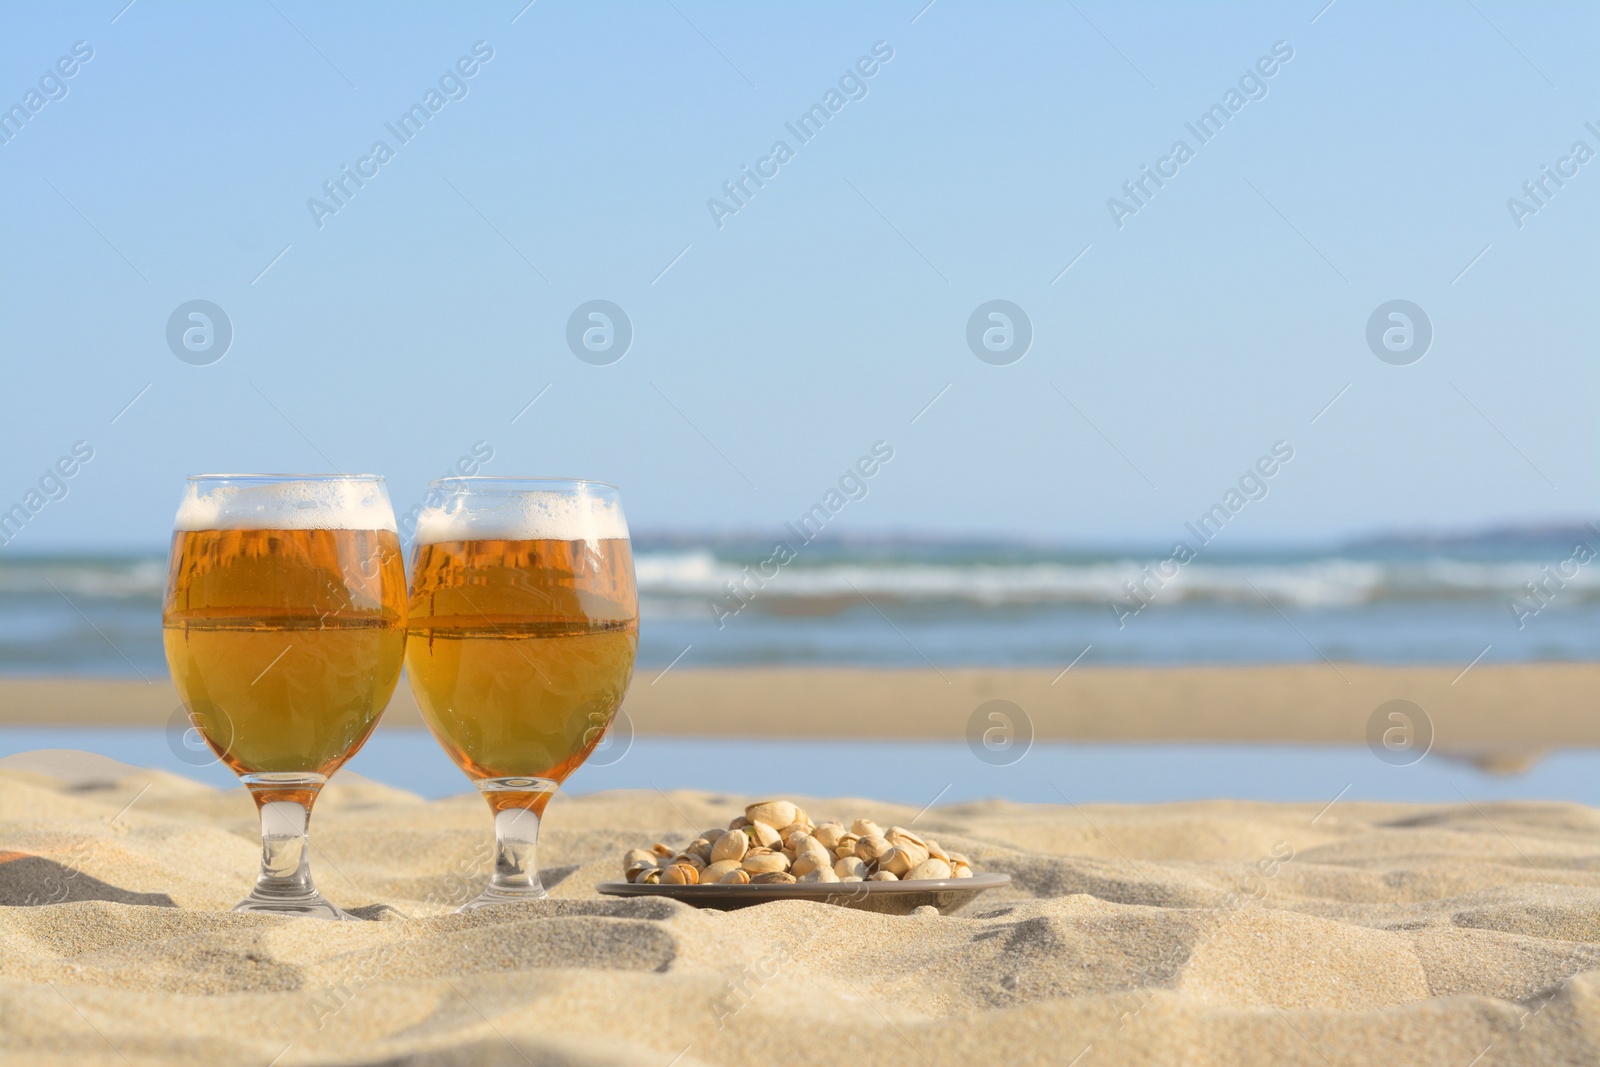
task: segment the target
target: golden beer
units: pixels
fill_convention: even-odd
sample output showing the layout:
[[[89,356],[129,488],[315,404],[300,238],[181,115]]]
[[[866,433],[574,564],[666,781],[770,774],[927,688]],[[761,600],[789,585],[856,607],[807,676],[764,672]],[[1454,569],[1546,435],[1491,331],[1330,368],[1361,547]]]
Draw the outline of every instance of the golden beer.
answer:
[[[602,738],[623,700],[632,672],[638,637],[637,602],[630,541],[615,537],[588,540],[495,538],[438,541],[421,545],[414,556],[405,663],[425,721],[452,760],[473,779],[534,778],[560,784],[582,763]],[[515,805],[542,811],[549,792],[533,797],[486,793],[492,806]]]
[[[257,806],[261,824],[261,865],[253,891],[233,910],[340,920],[353,918],[320,894],[309,872],[309,814],[328,778],[361,747],[376,724],[397,683],[405,649],[405,578],[393,512],[382,477],[373,475],[192,475],[176,515],[163,608],[163,639],[169,669],[193,726],[246,787]]]
[[[315,529],[193,529],[174,533],[163,619],[164,646],[171,674],[197,730],[235,773],[307,772],[328,776],[357,752],[373,729],[397,684],[405,643],[404,569],[397,534],[391,530]]]

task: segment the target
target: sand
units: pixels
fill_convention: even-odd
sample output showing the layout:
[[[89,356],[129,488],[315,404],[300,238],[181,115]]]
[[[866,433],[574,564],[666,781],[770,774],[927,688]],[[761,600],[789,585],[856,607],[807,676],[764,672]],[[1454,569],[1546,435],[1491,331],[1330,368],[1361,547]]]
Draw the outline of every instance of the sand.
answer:
[[[1600,1063],[1600,811],[1565,803],[1297,805],[1222,801],[1151,806],[1027,806],[995,801],[917,811],[858,798],[804,800],[812,814],[862,814],[915,827],[1015,880],[958,915],[881,916],[797,901],[720,914],[665,901],[601,899],[593,884],[614,877],[622,849],[659,839],[676,844],[738,812],[747,798],[694,793],[619,792],[556,800],[547,814],[541,856],[551,901],[450,915],[481,882],[488,813],[473,795],[432,802],[349,775],[336,778],[320,800],[312,827],[318,883],[334,902],[380,919],[339,924],[228,913],[247,890],[258,854],[252,807],[244,795],[94,757],[58,757],[0,771],[0,1061],[10,1064],[647,1064],[995,1064],[1547,1065]]]
[[[831,668],[777,668],[640,670],[624,705],[638,733],[659,736],[962,739],[973,710],[988,699],[1009,699],[1027,713],[1038,741],[1365,744],[1369,717],[1380,704],[1393,699],[1412,700],[1433,721],[1440,750],[1490,761],[1565,747],[1600,747],[1600,716],[1593,715],[1593,694],[1600,690],[1600,664],[1447,665],[1394,667],[1323,663],[1304,665],[1145,668],[1075,667],[1069,671],[989,668],[899,670]],[[180,703],[165,675],[145,681],[0,678],[0,725],[165,726]],[[423,727],[408,685],[401,683],[383,718],[384,729]]]

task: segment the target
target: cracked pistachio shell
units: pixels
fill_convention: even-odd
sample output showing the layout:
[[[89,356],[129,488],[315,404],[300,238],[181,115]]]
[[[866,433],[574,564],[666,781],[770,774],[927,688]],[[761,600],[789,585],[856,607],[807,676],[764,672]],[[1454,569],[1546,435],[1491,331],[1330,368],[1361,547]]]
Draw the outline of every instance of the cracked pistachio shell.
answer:
[[[827,822],[817,826],[812,836],[829,849],[837,848],[842,839],[848,832],[842,824],[837,822]]]
[[[903,879],[917,864],[913,859],[912,854],[899,847],[893,847],[881,857],[878,863],[878,869],[895,875]]]
[[[929,858],[929,850],[925,841],[911,832],[898,827],[892,827],[885,836],[889,843],[905,852],[911,857],[913,866]]]
[[[637,877],[630,879],[638,884],[659,884],[661,877],[661,871],[658,869],[644,869],[638,872]]]
[[[749,873],[741,869],[735,869],[725,873],[717,880],[718,884],[749,884],[752,880]]]
[[[878,836],[884,836],[884,831],[873,821],[869,819],[855,819],[852,824],[851,831],[859,837]]]
[[[781,843],[781,837],[776,829],[768,824],[758,821],[750,823],[749,831],[755,843],[766,848],[773,848]]]
[[[687,864],[674,863],[661,872],[660,878],[661,884],[690,885],[699,883],[699,875],[697,869]]]
[[[891,848],[886,839],[878,835],[866,835],[859,838],[855,848],[855,854],[864,861],[870,863],[880,860]]]
[[[797,881],[796,877],[786,872],[776,871],[753,874],[750,879],[751,884],[791,884]]]
[[[971,868],[965,865],[958,865],[953,870],[952,877],[957,878],[971,878],[973,875]]]
[[[642,849],[635,848],[627,851],[623,858],[623,865],[625,869],[629,869],[646,866],[657,867],[657,857],[655,853]]]
[[[833,866],[834,872],[842,879],[851,878],[864,879],[868,873],[866,863],[857,857],[852,856],[838,859]]]

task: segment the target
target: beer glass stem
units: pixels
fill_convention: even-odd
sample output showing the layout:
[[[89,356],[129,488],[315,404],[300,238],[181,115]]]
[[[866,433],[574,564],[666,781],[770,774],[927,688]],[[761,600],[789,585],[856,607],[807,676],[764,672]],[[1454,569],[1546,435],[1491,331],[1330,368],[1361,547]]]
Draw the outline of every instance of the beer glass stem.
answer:
[[[256,884],[249,896],[232,910],[338,919],[352,918],[321,896],[310,877],[308,827],[311,809],[327,778],[321,774],[260,773],[240,776],[257,804],[261,821],[262,863]]]
[[[465,911],[492,905],[542,899],[547,896],[537,870],[537,841],[542,811],[558,787],[557,782],[541,778],[510,777],[482,779],[476,783],[494,813],[495,850],[494,867],[489,884],[480,895],[459,909]]]

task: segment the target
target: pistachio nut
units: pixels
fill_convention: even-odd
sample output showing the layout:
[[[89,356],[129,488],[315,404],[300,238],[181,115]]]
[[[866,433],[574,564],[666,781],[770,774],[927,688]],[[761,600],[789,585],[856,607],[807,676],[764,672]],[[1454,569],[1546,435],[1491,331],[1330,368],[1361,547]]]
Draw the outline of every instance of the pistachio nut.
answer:
[[[725,875],[731,871],[741,869],[740,860],[728,859],[715,862],[709,865],[700,872],[700,883],[710,883],[718,881]]]
[[[792,884],[798,880],[792,875],[781,871],[774,871],[754,874],[750,878],[751,884]]]
[[[774,799],[762,801],[748,806],[745,810],[746,817],[753,822],[762,822],[774,827],[786,827],[795,822],[797,807],[790,801]]]
[[[897,846],[891,848],[878,860],[878,870],[894,874],[903,879],[917,864],[912,854]]]
[[[716,840],[711,849],[711,859],[713,863],[720,861],[736,861],[741,860],[747,852],[750,844],[749,839],[744,833],[736,832],[731,832],[725,834]]]
[[[789,867],[789,860],[781,854],[768,851],[758,854],[747,854],[742,861],[741,867],[752,875],[767,873],[777,873],[786,872]]]
[[[909,831],[898,827],[892,827],[885,836],[890,844],[904,851],[911,857],[913,866],[920,863],[929,857],[929,850],[924,840]]]
[[[840,858],[833,865],[834,872],[842,879],[852,877],[859,879],[865,878],[868,872],[866,863],[857,857],[851,856],[846,858]]]
[[[892,847],[884,837],[875,834],[861,836],[856,844],[855,854],[864,861],[870,863],[880,860]]]
[[[686,885],[699,884],[699,875],[697,869],[687,864],[674,863],[661,873],[660,880],[662,884]]]
[[[813,851],[799,854],[790,867],[790,871],[797,876],[801,876],[822,868],[832,869],[832,865],[828,858],[823,858]]]
[[[943,860],[930,857],[914,867],[909,873],[903,875],[904,880],[915,880],[946,879],[951,877],[951,867]]]

